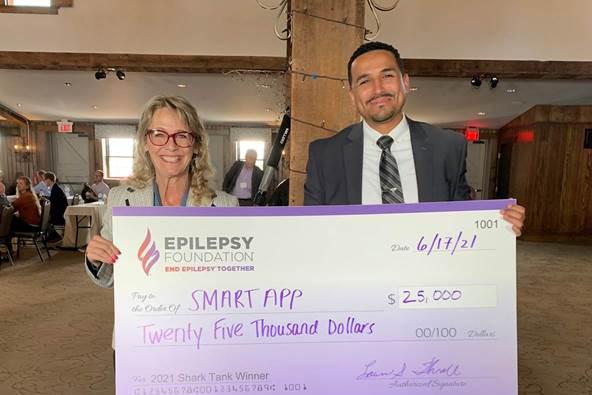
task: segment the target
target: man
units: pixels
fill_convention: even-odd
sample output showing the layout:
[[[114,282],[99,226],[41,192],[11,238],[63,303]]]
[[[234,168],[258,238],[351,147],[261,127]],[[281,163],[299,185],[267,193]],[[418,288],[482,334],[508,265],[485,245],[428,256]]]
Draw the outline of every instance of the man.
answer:
[[[405,116],[403,109],[410,86],[409,79],[398,51],[390,45],[378,42],[370,42],[359,47],[353,54],[348,64],[349,93],[352,101],[363,119],[362,123],[351,125],[332,137],[310,143],[304,198],[304,205],[406,203],[464,200],[469,198],[470,189],[466,180],[466,143],[462,135],[413,120]],[[525,210],[522,206],[512,205],[502,211],[503,217],[512,224],[515,233],[520,236]]]
[[[223,190],[237,197],[240,206],[252,206],[254,198],[257,192],[263,176],[263,171],[255,165],[257,157],[257,152],[252,149],[248,149],[245,155],[245,161],[238,160],[234,163],[225,176],[223,183]]]
[[[51,204],[50,209],[50,223],[54,225],[65,225],[64,213],[68,205],[67,197],[64,192],[61,188],[56,182],[56,175],[52,172],[46,172],[44,175],[44,181],[50,191],[49,199]]]
[[[91,187],[96,199],[100,200],[105,199],[109,193],[110,189],[108,185],[104,181],[104,172],[101,170],[97,170],[95,173],[95,179],[94,177],[95,183]]]
[[[34,182],[35,180],[34,192],[39,196],[47,197],[50,195],[50,191],[46,184],[45,185],[44,178],[45,172],[44,170],[40,170],[36,172]]]

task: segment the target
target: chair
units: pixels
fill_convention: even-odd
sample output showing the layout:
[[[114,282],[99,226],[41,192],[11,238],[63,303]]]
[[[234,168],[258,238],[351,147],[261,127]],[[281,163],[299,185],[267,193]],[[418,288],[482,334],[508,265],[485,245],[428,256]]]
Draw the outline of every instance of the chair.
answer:
[[[11,252],[11,234],[10,234],[13,217],[14,209],[13,207],[3,207],[0,211],[0,245],[5,246],[10,263],[14,266],[14,261]]]
[[[41,218],[41,222],[39,226],[35,226],[35,230],[26,232],[20,231],[13,233],[13,237],[17,237],[17,257],[20,252],[20,246],[25,244],[20,243],[23,241],[30,241],[32,245],[34,245],[42,262],[46,263],[41,253],[38,242],[42,242],[46,250],[49,260],[51,257],[47,244],[47,236],[49,228],[49,216],[51,204],[48,200],[42,205]]]

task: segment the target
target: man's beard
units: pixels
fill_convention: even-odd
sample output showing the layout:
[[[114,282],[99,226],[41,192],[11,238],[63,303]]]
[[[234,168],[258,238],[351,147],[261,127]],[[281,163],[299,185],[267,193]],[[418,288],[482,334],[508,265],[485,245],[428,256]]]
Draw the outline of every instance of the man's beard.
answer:
[[[379,113],[380,114],[371,115],[370,119],[371,118],[373,122],[378,123],[382,123],[390,121],[394,118],[397,114],[396,110],[393,108],[389,110],[388,111]]]

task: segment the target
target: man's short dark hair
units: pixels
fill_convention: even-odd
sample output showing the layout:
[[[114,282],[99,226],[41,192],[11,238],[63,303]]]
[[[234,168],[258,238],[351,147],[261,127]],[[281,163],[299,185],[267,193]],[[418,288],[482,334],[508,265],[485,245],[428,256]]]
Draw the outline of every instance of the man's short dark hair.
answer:
[[[52,182],[56,182],[56,175],[52,172],[46,172],[44,175],[44,179],[48,179]]]
[[[366,53],[377,50],[383,50],[392,53],[395,59],[400,70],[401,74],[405,74],[404,65],[398,50],[391,45],[381,42],[369,42],[362,45],[356,49],[350,58],[348,65],[348,80],[351,87],[352,81],[352,64],[357,58]]]

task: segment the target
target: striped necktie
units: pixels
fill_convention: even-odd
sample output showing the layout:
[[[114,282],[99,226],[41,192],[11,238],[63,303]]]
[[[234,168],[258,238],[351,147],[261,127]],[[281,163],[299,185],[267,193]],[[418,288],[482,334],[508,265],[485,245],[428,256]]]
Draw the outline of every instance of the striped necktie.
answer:
[[[377,140],[377,145],[381,148],[382,152],[380,161],[379,170],[380,181],[382,193],[382,200],[383,204],[400,203],[404,203],[404,197],[400,177],[396,160],[390,150],[393,140],[390,136],[382,136]]]

